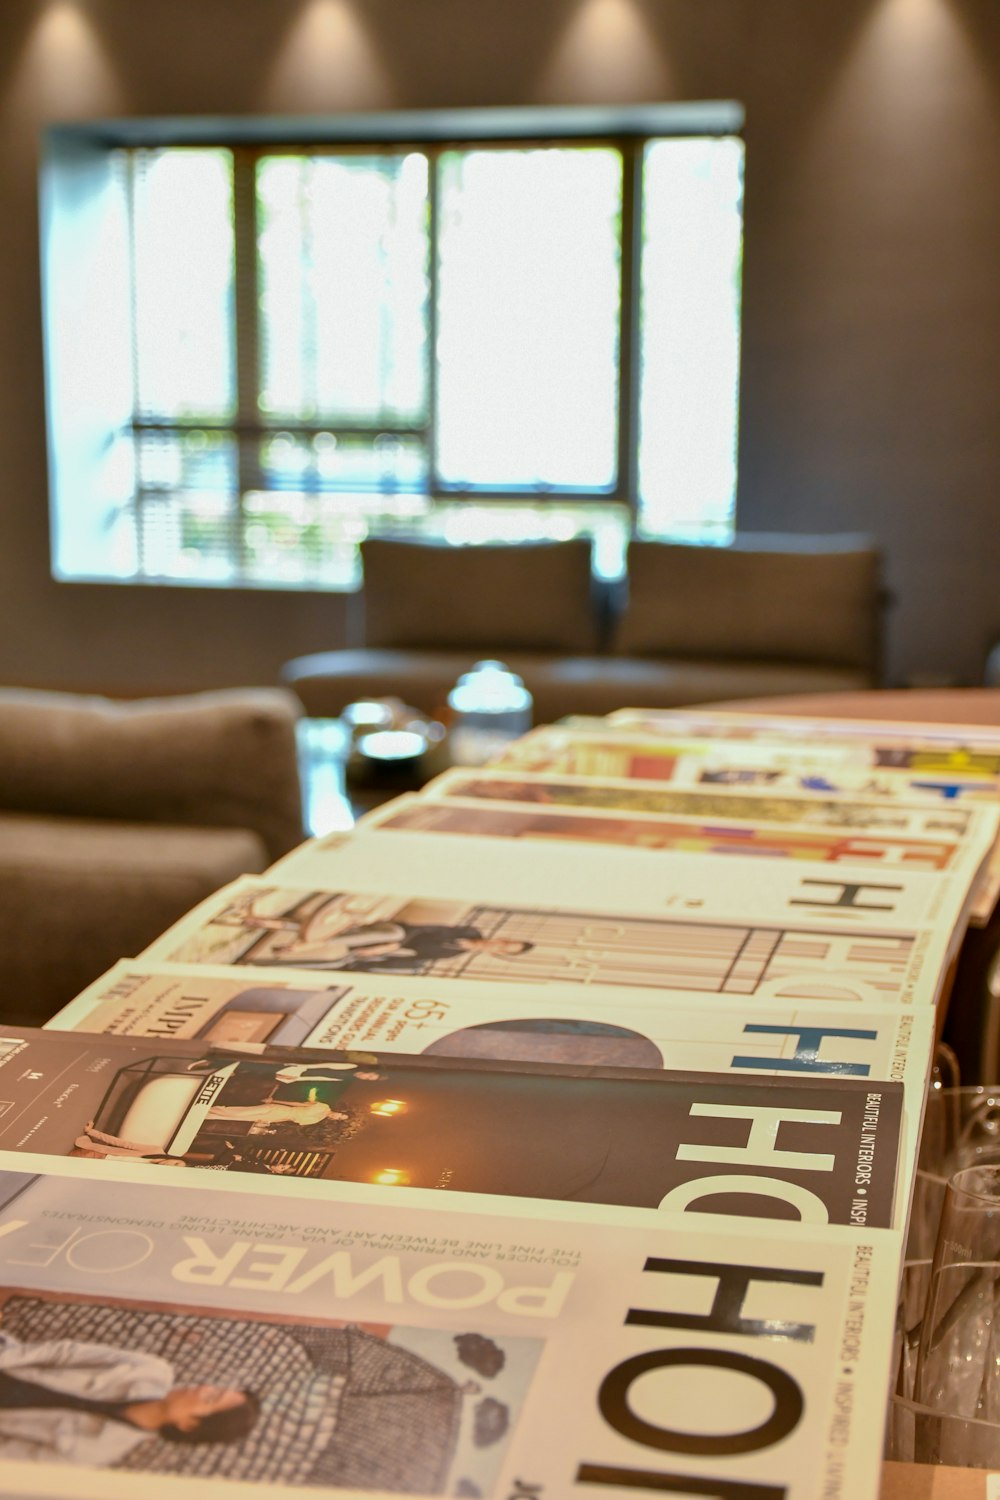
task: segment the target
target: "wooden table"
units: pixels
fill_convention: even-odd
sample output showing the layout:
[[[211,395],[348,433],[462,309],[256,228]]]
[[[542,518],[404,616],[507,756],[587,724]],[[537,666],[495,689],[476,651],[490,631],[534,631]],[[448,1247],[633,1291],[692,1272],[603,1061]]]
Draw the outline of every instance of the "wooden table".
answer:
[[[987,1471],[939,1466],[888,1462],[883,1465],[883,1478],[879,1500],[985,1500]]]
[[[948,688],[944,689],[885,689],[738,700],[702,705],[707,708],[757,713],[817,717],[839,717],[880,721],[976,724],[1000,728],[1000,688]]]

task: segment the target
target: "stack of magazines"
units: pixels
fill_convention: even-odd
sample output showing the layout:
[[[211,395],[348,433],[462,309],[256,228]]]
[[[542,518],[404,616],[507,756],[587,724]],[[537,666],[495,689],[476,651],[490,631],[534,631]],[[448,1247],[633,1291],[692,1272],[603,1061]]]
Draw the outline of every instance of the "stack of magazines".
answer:
[[[968,923],[988,920],[999,890],[1000,730],[765,718],[700,710],[572,720],[530,732],[487,767],[456,770],[214,894],[139,955],[122,960],[37,1033],[0,1029],[0,1297],[0,1489],[7,1496],[222,1496],[299,1493],[543,1500],[671,1494],[720,1500],[865,1500],[878,1494],[897,1293],[926,1093],[949,980]]]

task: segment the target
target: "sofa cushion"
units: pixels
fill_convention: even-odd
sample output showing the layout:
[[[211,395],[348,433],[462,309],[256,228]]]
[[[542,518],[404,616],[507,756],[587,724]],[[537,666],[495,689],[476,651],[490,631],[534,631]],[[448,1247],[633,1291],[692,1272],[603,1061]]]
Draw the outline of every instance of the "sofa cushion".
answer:
[[[0,807],[15,811],[256,830],[274,860],[304,837],[295,728],[299,705],[292,695],[280,689],[229,689],[168,698],[122,702],[76,694],[3,688],[0,692]]]
[[[189,909],[243,873],[260,873],[268,864],[268,852],[259,836],[245,829],[186,828],[95,819],[0,813],[0,950],[3,954],[4,991],[0,1011],[5,1024],[40,1024],[121,957],[137,954]]]
[[[361,544],[364,578],[365,644],[380,647],[448,647],[493,656],[513,647],[558,651],[590,651],[596,648],[597,622],[592,600],[591,544],[586,538],[554,543],[463,546],[372,538]]]
[[[875,675],[880,601],[878,552],[860,537],[787,537],[746,535],[727,548],[699,547],[648,541],[631,542],[628,554],[629,600],[616,632],[615,649],[621,653],[692,658],[796,661],[859,669]]]

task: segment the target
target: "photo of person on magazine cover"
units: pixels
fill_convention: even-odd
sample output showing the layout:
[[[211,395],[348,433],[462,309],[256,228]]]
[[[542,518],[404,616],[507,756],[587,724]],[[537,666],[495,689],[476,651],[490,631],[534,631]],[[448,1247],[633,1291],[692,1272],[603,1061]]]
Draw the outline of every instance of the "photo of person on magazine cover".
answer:
[[[116,1463],[154,1434],[164,1441],[184,1443],[229,1442],[246,1437],[258,1419],[259,1402],[254,1392],[226,1386],[177,1384],[172,1365],[157,1355],[104,1344],[65,1339],[24,1342],[0,1329],[0,1458],[58,1462],[73,1461],[100,1466]]]
[[[406,1053],[317,1053],[305,1062],[242,1056],[223,1050],[187,1062],[181,1054],[137,1055],[118,1068],[96,1110],[71,1139],[70,1153],[99,1154],[165,1165],[291,1174],[373,1185],[656,1208],[711,1195],[715,1212],[779,1216],[806,1199],[836,1222],[849,1222],[861,1134],[871,1129],[872,1179],[865,1197],[868,1224],[891,1223],[902,1085],[882,1084],[876,1096],[865,1079],[824,1080],[821,1103],[816,1078],[777,1080],[657,1069],[567,1065]],[[781,1136],[762,1158],[758,1138],[768,1130]]]
[[[0,1292],[0,1492],[5,1494],[3,1462],[12,1461],[280,1485],[442,1496],[491,1494],[543,1348],[538,1338],[491,1333],[473,1326],[411,1326],[405,1322],[353,1322],[342,1318],[285,1320],[272,1314],[245,1315],[233,1309],[185,1309],[107,1296],[95,1301],[17,1287]]]
[[[370,1087],[381,1082],[385,1074],[368,1064],[375,1055],[362,1053],[310,1063],[281,1063],[259,1059],[235,1059],[225,1053],[187,1063],[170,1057],[148,1058],[119,1069],[96,1113],[75,1138],[71,1154],[139,1160],[174,1167],[192,1166],[267,1173],[315,1175],[319,1160],[302,1147],[326,1145],[351,1133],[352,1111],[341,1106],[341,1097],[355,1082]],[[254,1146],[286,1147],[285,1153],[252,1150]]]
[[[241,961],[246,963],[327,970],[417,972],[423,965],[438,960],[475,954],[514,957],[532,950],[532,942],[485,934],[475,925],[413,922],[396,917],[342,925],[339,897],[331,897],[328,902],[303,906],[303,910],[279,915],[259,914],[252,898],[236,902],[213,920],[221,925],[237,925],[251,932],[274,935],[269,942],[246,950]]]

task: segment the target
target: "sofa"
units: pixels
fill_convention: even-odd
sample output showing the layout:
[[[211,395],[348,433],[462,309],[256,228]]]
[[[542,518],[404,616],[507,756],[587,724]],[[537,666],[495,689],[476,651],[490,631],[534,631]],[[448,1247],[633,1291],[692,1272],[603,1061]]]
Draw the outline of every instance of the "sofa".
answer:
[[[278,688],[209,692],[168,699],[121,702],[72,694],[0,688],[0,1017],[6,1025],[40,1024],[119,958],[133,956],[201,899],[242,873],[258,873],[304,838],[296,733],[300,707],[293,695]]]
[[[370,538],[362,544],[363,587],[354,600],[353,641],[342,649],[315,652],[287,663],[281,675],[311,717],[334,718],[353,700],[395,696],[428,714],[442,714],[449,689],[477,658],[498,657],[521,675],[534,698],[535,722],[550,722],[569,714],[604,714],[622,706],[661,707],[785,693],[832,692],[873,686],[878,682],[880,622],[884,600],[878,551],[871,539],[852,535],[819,537],[742,534],[728,547],[697,547],[642,540],[629,543],[626,579],[610,583],[594,577],[588,539],[533,544],[451,546],[412,540]]]

